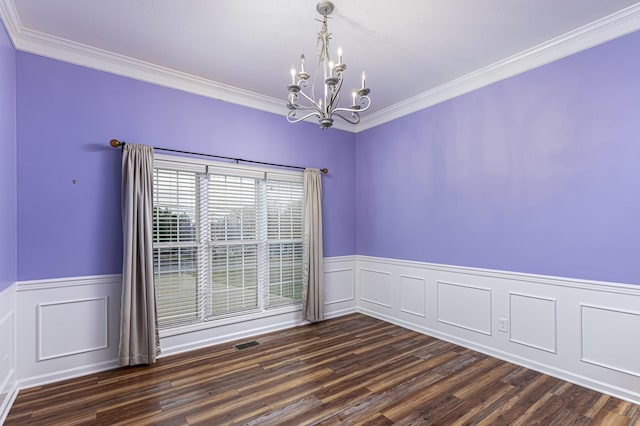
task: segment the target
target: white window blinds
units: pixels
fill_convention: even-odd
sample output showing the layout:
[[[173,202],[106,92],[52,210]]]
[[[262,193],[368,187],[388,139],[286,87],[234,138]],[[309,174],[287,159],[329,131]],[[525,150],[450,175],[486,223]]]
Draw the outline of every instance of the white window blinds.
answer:
[[[162,329],[233,315],[238,315],[301,302],[302,276],[302,207],[303,185],[301,173],[266,174],[262,171],[239,168],[210,166],[207,174],[206,167],[190,165],[181,169],[181,163],[164,160],[156,163],[154,189],[154,260],[158,321]]]
[[[154,169],[154,200],[153,217],[154,264],[156,295],[156,302],[160,325],[194,321],[198,317],[197,300],[197,273],[198,257],[196,198],[196,174],[191,172]]]
[[[302,300],[303,230],[302,220],[303,216],[303,187],[302,182],[292,182],[269,180],[266,184],[268,267],[269,277],[267,306],[273,306],[298,302]]]

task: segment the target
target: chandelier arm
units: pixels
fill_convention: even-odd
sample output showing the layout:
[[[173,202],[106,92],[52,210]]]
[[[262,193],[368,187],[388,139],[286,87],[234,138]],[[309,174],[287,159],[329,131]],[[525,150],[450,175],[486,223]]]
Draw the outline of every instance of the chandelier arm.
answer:
[[[311,97],[307,95],[304,91],[301,90],[297,93],[300,94],[312,104],[314,109],[318,109],[320,108],[317,102]],[[307,107],[310,108],[312,107]]]
[[[368,99],[368,103],[365,107],[357,108],[343,108],[345,107],[337,108],[333,111],[335,112],[344,112],[359,113],[368,110],[371,105],[371,100],[367,97],[362,97]]]
[[[287,118],[288,122],[293,123],[297,123],[305,120],[310,117],[315,116],[321,117],[319,113],[316,111],[299,118],[294,118],[295,116],[295,112],[297,111],[291,111],[287,114]]]
[[[370,96],[361,96],[360,99],[360,103],[364,104],[363,100],[366,100],[366,106],[355,109],[353,108],[343,108],[345,107],[340,108],[336,108],[334,111],[354,112],[359,113],[365,111],[369,109],[371,105],[371,101],[369,97]]]
[[[348,118],[337,112],[334,112],[337,110],[334,110],[333,114],[331,115],[334,115],[351,124],[356,125],[360,122],[360,116],[357,111],[356,113],[354,110],[353,115],[357,118],[353,120],[352,120]]]

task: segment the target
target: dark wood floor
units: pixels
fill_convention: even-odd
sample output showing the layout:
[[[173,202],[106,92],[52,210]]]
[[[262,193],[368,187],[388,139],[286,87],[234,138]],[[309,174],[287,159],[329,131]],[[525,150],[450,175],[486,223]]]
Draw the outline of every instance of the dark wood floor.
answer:
[[[598,424],[615,425],[640,424],[640,407],[464,348],[359,314],[355,314],[316,324],[258,336],[259,345],[238,351],[229,343],[162,359],[152,367],[124,368],[21,391],[6,421],[6,425],[143,424],[165,425],[280,424],[294,425],[311,424],[335,425],[339,424],[398,425],[415,424],[543,425]]]

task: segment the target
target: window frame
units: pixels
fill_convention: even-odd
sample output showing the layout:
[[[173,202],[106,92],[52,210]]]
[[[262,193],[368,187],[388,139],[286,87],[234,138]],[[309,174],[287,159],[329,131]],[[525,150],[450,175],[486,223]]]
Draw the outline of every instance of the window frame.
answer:
[[[290,304],[269,306],[267,293],[270,287],[269,276],[269,241],[267,237],[266,206],[266,184],[268,180],[303,183],[304,176],[302,171],[291,171],[260,167],[222,163],[217,161],[162,154],[154,154],[154,174],[156,168],[195,172],[209,176],[221,174],[225,175],[251,177],[265,183],[256,185],[259,189],[259,204],[258,215],[265,218],[258,217],[258,222],[262,222],[262,226],[258,225],[258,265],[262,264],[258,269],[258,299],[257,308],[250,310],[234,312],[217,316],[212,316],[200,322],[178,324],[159,329],[160,337],[168,337],[221,326],[273,316],[301,311],[301,302]],[[198,230],[197,242],[199,255],[205,250],[211,251],[213,244],[202,247],[203,240]],[[200,203],[199,179],[196,177],[197,202]],[[201,222],[199,205],[197,223]],[[198,288],[201,289],[202,283],[198,283]],[[301,221],[305,220],[303,213]],[[204,283],[206,287],[211,283]],[[154,249],[157,247],[154,241]],[[207,261],[211,262],[210,256]]]

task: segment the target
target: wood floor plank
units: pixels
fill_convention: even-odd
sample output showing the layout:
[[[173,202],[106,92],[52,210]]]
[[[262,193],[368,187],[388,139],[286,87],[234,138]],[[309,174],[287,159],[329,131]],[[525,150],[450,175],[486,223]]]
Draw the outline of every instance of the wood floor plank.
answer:
[[[6,425],[214,425],[239,424],[332,425],[355,424],[378,425],[535,425],[604,424],[619,425],[638,424],[640,420],[639,406],[446,342],[360,314],[351,315],[162,358],[155,365],[117,369],[20,391],[6,420]],[[259,345],[238,351],[233,345],[256,339]]]

